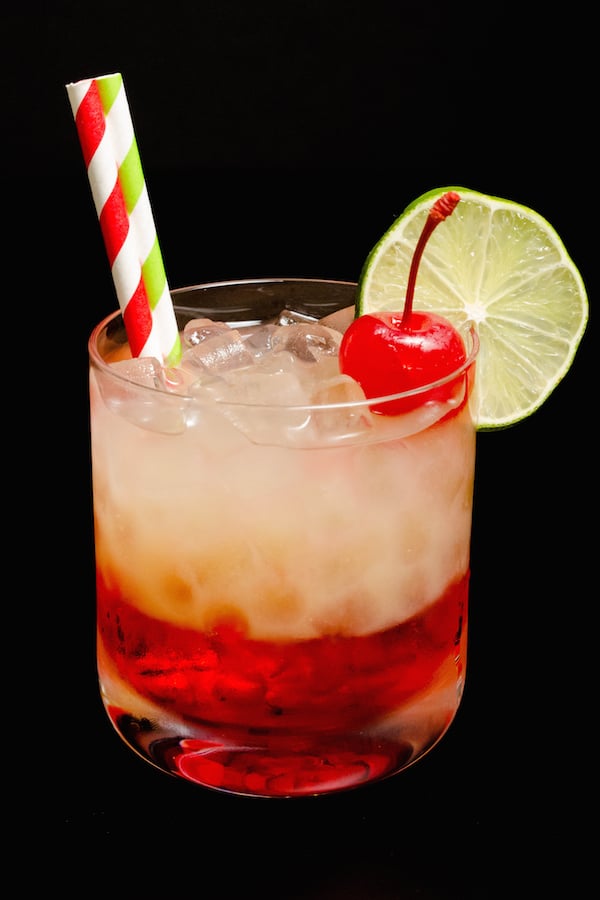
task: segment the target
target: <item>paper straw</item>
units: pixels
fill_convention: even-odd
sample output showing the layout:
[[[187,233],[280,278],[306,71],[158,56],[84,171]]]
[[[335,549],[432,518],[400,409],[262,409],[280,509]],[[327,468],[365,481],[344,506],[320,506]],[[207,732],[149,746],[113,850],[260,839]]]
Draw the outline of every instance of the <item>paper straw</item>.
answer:
[[[173,366],[180,361],[181,347],[176,320],[155,227],[122,76],[116,73],[66,85],[76,125],[94,201],[131,350],[133,356],[153,356],[166,365]]]

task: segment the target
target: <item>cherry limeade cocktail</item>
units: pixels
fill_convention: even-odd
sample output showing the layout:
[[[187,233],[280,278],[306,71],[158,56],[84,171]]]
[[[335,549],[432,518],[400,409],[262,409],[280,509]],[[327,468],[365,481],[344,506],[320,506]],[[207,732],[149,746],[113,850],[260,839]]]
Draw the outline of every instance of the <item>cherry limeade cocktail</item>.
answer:
[[[385,415],[385,401],[374,411],[355,381],[339,372],[338,353],[342,327],[330,313],[353,304],[355,285],[322,281],[272,280],[205,286],[173,293],[184,349],[181,366],[164,372],[155,360],[130,359],[119,313],[97,327],[90,341],[90,377],[98,623],[98,665],[103,700],[115,728],[130,746],[160,769],[210,788],[255,796],[287,797],[338,791],[392,775],[422,757],[448,729],[459,703],[464,686],[475,432],[468,401],[473,387],[475,349],[468,343],[467,363],[447,381],[452,389],[427,394],[405,414]]]

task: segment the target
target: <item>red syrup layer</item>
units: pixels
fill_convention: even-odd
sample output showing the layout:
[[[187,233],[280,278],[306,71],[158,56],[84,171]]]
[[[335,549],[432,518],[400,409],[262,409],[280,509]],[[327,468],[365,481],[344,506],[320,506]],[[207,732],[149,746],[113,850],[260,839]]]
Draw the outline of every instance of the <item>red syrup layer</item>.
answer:
[[[253,640],[238,625],[222,621],[207,632],[183,628],[143,614],[97,575],[99,639],[122,680],[140,695],[175,717],[214,726],[231,725],[252,730],[310,734],[353,730],[395,712],[432,686],[444,664],[450,662],[457,679],[461,676],[464,663],[460,651],[461,635],[466,634],[468,573],[418,615],[392,628],[363,636],[328,636],[297,641]]]

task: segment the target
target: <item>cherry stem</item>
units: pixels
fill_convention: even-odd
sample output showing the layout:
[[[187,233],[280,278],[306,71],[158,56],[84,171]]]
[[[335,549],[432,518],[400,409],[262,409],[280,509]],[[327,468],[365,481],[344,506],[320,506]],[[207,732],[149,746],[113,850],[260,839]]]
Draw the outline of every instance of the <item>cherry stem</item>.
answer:
[[[408,327],[412,313],[414,292],[418,269],[425,246],[435,227],[452,213],[460,199],[458,193],[450,191],[443,195],[435,202],[430,211],[414,251],[409,272],[405,302],[401,322],[401,326]]]

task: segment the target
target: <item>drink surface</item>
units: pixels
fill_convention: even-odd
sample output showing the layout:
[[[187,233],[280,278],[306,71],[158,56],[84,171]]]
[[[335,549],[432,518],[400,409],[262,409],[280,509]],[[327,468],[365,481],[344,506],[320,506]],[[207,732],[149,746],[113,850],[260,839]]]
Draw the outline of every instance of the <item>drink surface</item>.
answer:
[[[308,324],[317,340],[305,341],[297,325],[268,325],[268,339],[278,350],[263,353],[266,332],[235,324],[239,338],[196,317],[183,341],[193,352],[166,386],[148,361],[116,362],[110,370],[92,365],[90,380],[98,600],[99,668],[105,704],[117,729],[136,750],[163,769],[219,789],[273,796],[336,790],[392,773],[422,755],[447,729],[463,692],[475,434],[468,403],[473,377],[472,364],[461,376],[449,400],[432,402],[403,417],[374,416],[356,389],[337,369],[337,338]],[[223,353],[194,342],[203,328],[228,349]],[[123,371],[142,382],[136,385],[122,377]],[[245,351],[261,361],[249,365]]]

